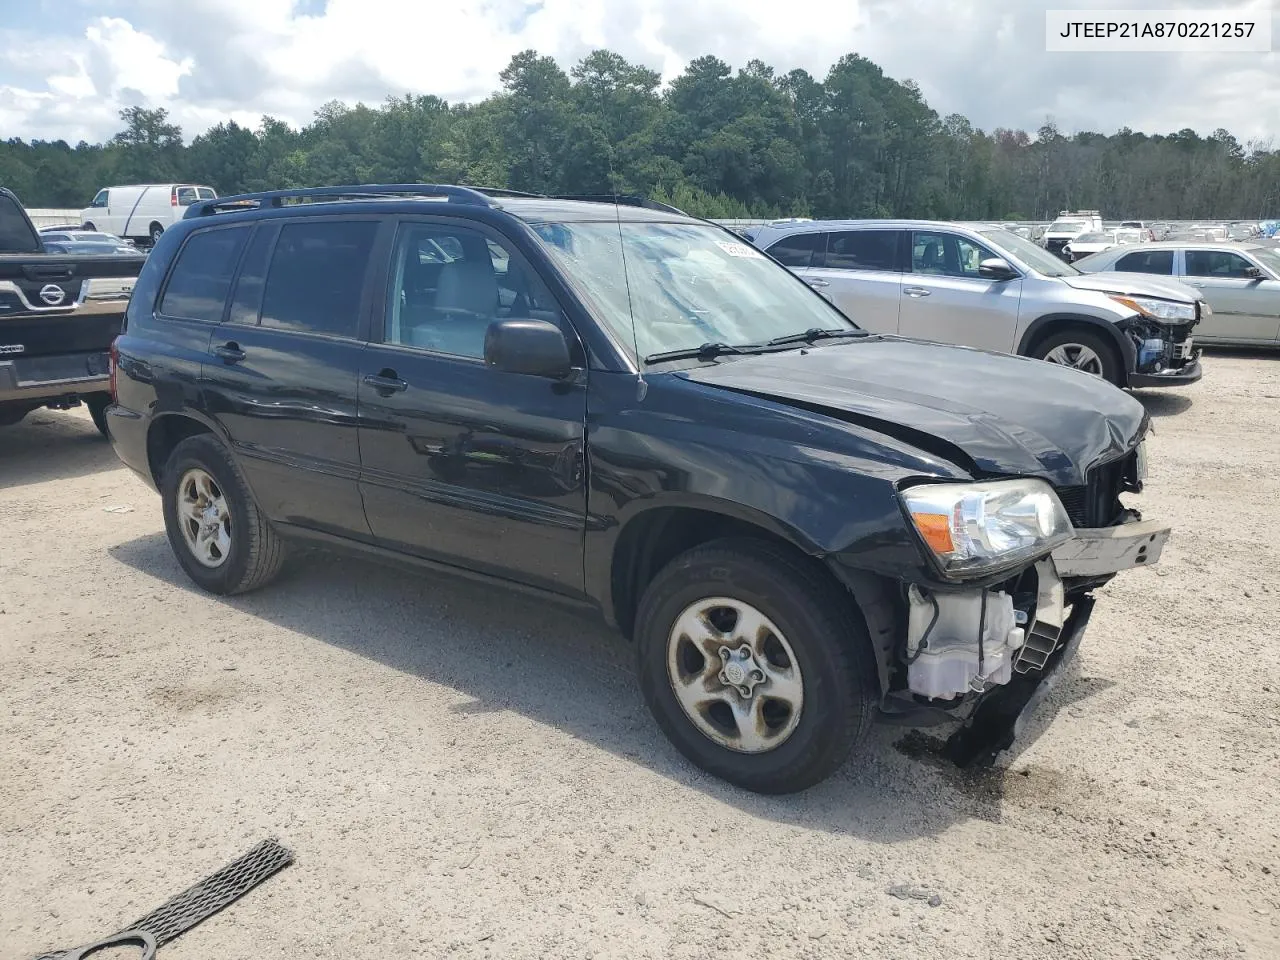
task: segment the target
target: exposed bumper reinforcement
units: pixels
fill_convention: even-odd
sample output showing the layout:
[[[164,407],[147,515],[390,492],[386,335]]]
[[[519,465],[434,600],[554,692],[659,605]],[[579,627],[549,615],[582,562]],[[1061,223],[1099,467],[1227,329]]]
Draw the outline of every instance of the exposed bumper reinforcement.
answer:
[[[1157,521],[1141,521],[1104,528],[1077,528],[1075,537],[1053,551],[1052,556],[1058,575],[1062,577],[1090,577],[1110,574],[1140,566],[1149,566],[1158,563],[1163,547],[1172,531],[1170,527]]]

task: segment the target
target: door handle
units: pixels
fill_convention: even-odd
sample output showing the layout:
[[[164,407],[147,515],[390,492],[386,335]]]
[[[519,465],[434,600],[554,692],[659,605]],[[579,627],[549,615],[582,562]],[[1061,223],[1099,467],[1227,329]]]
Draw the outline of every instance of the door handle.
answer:
[[[907,295],[915,298],[926,297],[930,295],[931,291],[925,288],[917,286],[913,286],[909,287],[905,287],[903,291]]]
[[[393,393],[407,390],[408,385],[406,381],[397,377],[394,370],[384,369],[379,374],[363,376],[363,382],[373,388],[382,396],[389,396]]]
[[[829,286],[829,282],[822,279],[810,279],[806,281],[811,287],[820,288]]]
[[[229,342],[214,348],[212,352],[227,364],[233,364],[244,360],[246,356],[245,352],[234,342]]]

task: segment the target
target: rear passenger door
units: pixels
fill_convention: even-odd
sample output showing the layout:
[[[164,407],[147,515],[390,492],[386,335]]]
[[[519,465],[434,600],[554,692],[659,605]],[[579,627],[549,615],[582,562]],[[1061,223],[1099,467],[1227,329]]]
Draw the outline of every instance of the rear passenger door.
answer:
[[[582,348],[562,312],[533,269],[499,235],[476,222],[412,219],[401,222],[382,287],[385,291],[361,370],[360,405],[361,490],[373,535],[386,547],[572,595],[583,590],[582,544],[586,512],[585,446],[586,374]],[[579,375],[562,382],[505,372],[484,365],[484,337],[490,323],[499,318],[532,318],[557,322],[565,333]]]
[[[904,280],[899,329],[901,336],[962,345],[1001,352],[1012,352],[1015,348],[1022,283],[1021,277],[1001,281],[980,277],[978,270],[981,260],[996,258],[996,254],[969,237],[943,230],[917,230],[911,232],[910,269]]]
[[[837,307],[858,325],[871,332],[896,335],[899,331],[899,310],[903,277],[899,254],[899,246],[903,231],[892,229],[867,229],[829,232],[822,253],[815,253],[812,266],[803,274],[806,282],[830,298]]]
[[[357,427],[357,386],[368,307],[368,279],[382,220],[347,216],[340,219],[321,217],[260,221],[248,243],[224,320],[214,333],[204,374],[207,410],[223,425],[259,504],[272,520],[340,536],[370,539],[358,486],[360,463]]]

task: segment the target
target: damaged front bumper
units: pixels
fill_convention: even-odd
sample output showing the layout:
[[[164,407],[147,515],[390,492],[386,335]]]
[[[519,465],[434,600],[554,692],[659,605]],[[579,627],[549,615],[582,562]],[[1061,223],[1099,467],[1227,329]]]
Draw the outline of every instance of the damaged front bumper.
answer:
[[[1079,647],[1095,603],[1089,591],[1121,571],[1158,562],[1171,528],[1154,521],[1137,521],[1106,528],[1076,529],[1075,536],[1035,564],[1035,597],[1014,608],[1016,592],[977,588],[929,596],[927,623],[921,593],[914,588],[908,599],[913,608],[907,638],[908,692],[935,712],[940,708],[962,724],[947,741],[945,754],[960,766],[986,766],[1023,735],[1028,719],[1049,695]],[[972,606],[979,597],[980,619],[973,620],[965,605]]]

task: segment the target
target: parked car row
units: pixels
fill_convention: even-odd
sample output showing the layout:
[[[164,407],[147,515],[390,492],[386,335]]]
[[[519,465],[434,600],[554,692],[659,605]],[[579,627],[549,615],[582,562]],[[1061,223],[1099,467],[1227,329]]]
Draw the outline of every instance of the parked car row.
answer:
[[[176,560],[197,585],[224,595],[264,586],[278,571],[290,543],[316,543],[460,573],[596,609],[635,643],[640,686],[657,721],[678,749],[707,771],[754,790],[785,793],[818,782],[836,768],[874,720],[953,725],[947,753],[957,764],[988,763],[1012,742],[1078,649],[1100,587],[1126,568],[1156,563],[1170,530],[1120,500],[1143,490],[1145,409],[1069,354],[1086,347],[1116,382],[1183,382],[1199,374],[1188,336],[1199,302],[1174,281],[1131,275],[1083,276],[1026,239],[1000,229],[924,223],[790,223],[755,238],[799,277],[727,230],[648,201],[604,203],[444,185],[300,189],[197,202],[162,234],[141,272],[113,353],[108,431],[119,457],[156,490]],[[1065,355],[1058,365],[926,341],[974,339],[999,351]]]

